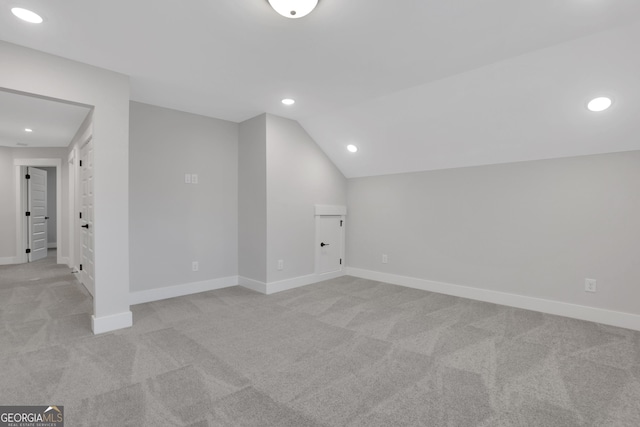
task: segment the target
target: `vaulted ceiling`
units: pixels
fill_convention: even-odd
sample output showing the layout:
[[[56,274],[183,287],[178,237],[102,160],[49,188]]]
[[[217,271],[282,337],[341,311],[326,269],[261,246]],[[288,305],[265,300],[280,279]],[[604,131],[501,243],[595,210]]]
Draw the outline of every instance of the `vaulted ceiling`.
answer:
[[[445,1],[423,0],[321,0],[316,10],[302,19],[286,19],[275,13],[266,0],[155,0],[67,1],[25,0],[19,4],[40,13],[46,21],[40,25],[27,24],[12,17],[9,9],[15,2],[0,3],[0,39],[132,76],[131,95],[133,100],[238,122],[266,112],[298,120],[347,177],[372,175],[640,149],[640,56],[637,52],[640,41],[640,3],[636,0],[461,0]],[[615,99],[612,108],[602,113],[590,113],[585,106],[588,100],[603,93]],[[279,102],[288,96],[298,101],[288,108]],[[358,154],[345,151],[347,143],[359,146]]]

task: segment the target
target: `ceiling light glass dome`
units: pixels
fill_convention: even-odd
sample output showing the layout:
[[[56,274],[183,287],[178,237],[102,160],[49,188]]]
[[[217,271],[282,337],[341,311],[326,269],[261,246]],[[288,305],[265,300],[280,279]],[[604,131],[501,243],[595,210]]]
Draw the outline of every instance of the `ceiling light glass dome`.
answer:
[[[273,9],[281,15],[288,18],[300,18],[305,16],[314,10],[319,0],[268,0]]]

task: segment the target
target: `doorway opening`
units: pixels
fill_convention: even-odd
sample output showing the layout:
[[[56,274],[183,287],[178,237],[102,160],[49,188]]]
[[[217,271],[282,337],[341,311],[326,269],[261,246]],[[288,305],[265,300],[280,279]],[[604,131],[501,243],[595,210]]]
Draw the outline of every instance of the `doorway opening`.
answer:
[[[64,137],[63,149],[62,168],[67,169],[66,158],[71,148],[77,145],[81,125],[94,123],[99,130],[96,143],[96,169],[98,177],[94,193],[97,220],[95,240],[87,242],[97,249],[104,268],[97,267],[96,288],[91,326],[96,334],[130,326],[132,322],[129,300],[129,286],[128,183],[129,82],[127,76],[15,45],[0,44],[0,50],[7,59],[1,73],[4,78],[0,86],[0,97],[4,94],[14,95],[21,100],[37,100],[49,105],[54,111],[46,112],[42,105],[23,109],[25,121],[35,121],[39,119],[51,119],[59,113],[65,116],[69,106],[74,107],[80,116],[70,137]],[[8,183],[10,190],[5,192],[10,203],[5,206],[0,202],[0,262],[14,261],[16,236],[14,214],[16,210],[13,194],[13,166],[9,164],[7,174],[3,162],[12,163],[14,157],[22,157],[15,140],[7,142],[11,149],[0,147],[0,185]],[[28,127],[34,131],[28,135],[33,138],[43,134],[29,124],[21,125],[14,119],[7,122],[22,139]],[[63,224],[68,224],[70,216],[79,214],[67,210],[68,200],[64,195]],[[11,115],[17,110],[11,101],[0,100],[0,107],[4,105]],[[58,244],[58,250],[62,256],[67,256],[66,246]],[[61,120],[49,120],[49,123],[60,124]],[[27,142],[29,147],[44,147]],[[0,122],[12,115],[0,116]],[[12,151],[16,154],[7,162]]]
[[[16,187],[15,191],[16,203],[16,263],[30,262],[46,258],[50,244],[50,235],[53,240],[50,245],[56,248],[56,264],[67,264],[68,260],[63,258],[62,254],[64,249],[63,239],[57,236],[63,237],[62,226],[62,163],[61,159],[51,158],[49,159],[14,159]],[[49,194],[53,190],[53,195]]]
[[[82,247],[79,243],[83,231],[76,219],[81,209],[79,202],[82,176],[82,170],[79,159],[81,149],[91,137],[93,126],[93,107],[72,102],[0,88],[0,110],[7,120],[0,120],[0,163],[7,166],[0,182],[0,190],[7,194],[6,203],[0,204],[0,215],[7,217],[7,221],[0,222],[0,235],[9,235],[5,247],[0,247],[0,264],[30,264],[19,269],[6,268],[3,283],[7,286],[20,286],[20,282],[10,283],[12,272],[21,271],[35,283],[39,280],[56,276],[70,288],[83,289],[79,294],[94,295],[93,274],[83,277],[77,266],[81,266]],[[93,239],[86,239],[84,249],[91,251],[91,264],[93,264]],[[91,284],[86,283],[86,277],[91,279]],[[90,198],[92,208],[93,195],[91,191]]]

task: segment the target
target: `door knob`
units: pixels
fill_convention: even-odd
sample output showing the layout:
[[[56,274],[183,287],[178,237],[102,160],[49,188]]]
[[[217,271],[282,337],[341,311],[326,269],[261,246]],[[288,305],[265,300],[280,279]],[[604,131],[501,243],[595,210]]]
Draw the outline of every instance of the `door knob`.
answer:
[[[89,228],[89,224],[86,224],[81,226],[83,228],[87,228],[88,229]]]
[[[330,244],[326,244],[323,242],[322,241],[320,245],[322,247],[327,246]]]

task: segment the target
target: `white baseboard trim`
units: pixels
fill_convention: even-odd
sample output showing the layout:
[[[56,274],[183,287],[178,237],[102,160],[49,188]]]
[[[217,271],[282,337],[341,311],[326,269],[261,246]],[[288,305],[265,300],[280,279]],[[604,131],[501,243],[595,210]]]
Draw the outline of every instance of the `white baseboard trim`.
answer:
[[[48,242],[48,249],[57,249],[57,242]]]
[[[320,275],[316,274],[312,274],[284,280],[280,281],[267,283],[267,295],[300,287],[343,276],[346,274],[343,270],[338,272],[330,273]]]
[[[588,321],[640,331],[640,316],[633,314],[568,303],[526,296],[484,289],[439,282],[351,267],[347,267],[346,274],[352,276],[417,289],[465,298],[540,312]]]
[[[58,263],[60,264],[64,264],[68,266],[69,266],[70,262],[68,257],[61,257]]]
[[[17,263],[16,258],[17,257],[0,257],[0,265],[6,265],[15,264]]]
[[[287,279],[279,281],[267,283],[265,288],[267,288],[266,293],[268,295],[304,286],[315,283],[319,281],[315,274],[309,274],[309,275],[294,277],[296,278]]]
[[[92,329],[95,334],[100,334],[120,329],[131,327],[133,323],[131,310],[124,312],[106,316],[97,317],[92,314]]]
[[[130,292],[130,304],[133,305],[193,294],[203,292],[234,286],[238,286],[238,276],[231,276],[222,278],[207,280],[206,281],[194,282],[178,285],[140,291]]]
[[[345,270],[337,272],[319,275],[314,273],[307,275],[279,281],[266,283],[243,277],[239,277],[239,285],[258,292],[268,295],[300,287],[343,276],[345,275]]]
[[[347,275],[346,271],[346,267],[345,266],[342,270],[330,273],[320,274],[316,274],[316,282],[319,282],[333,279]]]
[[[263,294],[267,294],[267,283],[259,281],[241,276],[239,276],[238,281],[239,285],[246,288]]]

